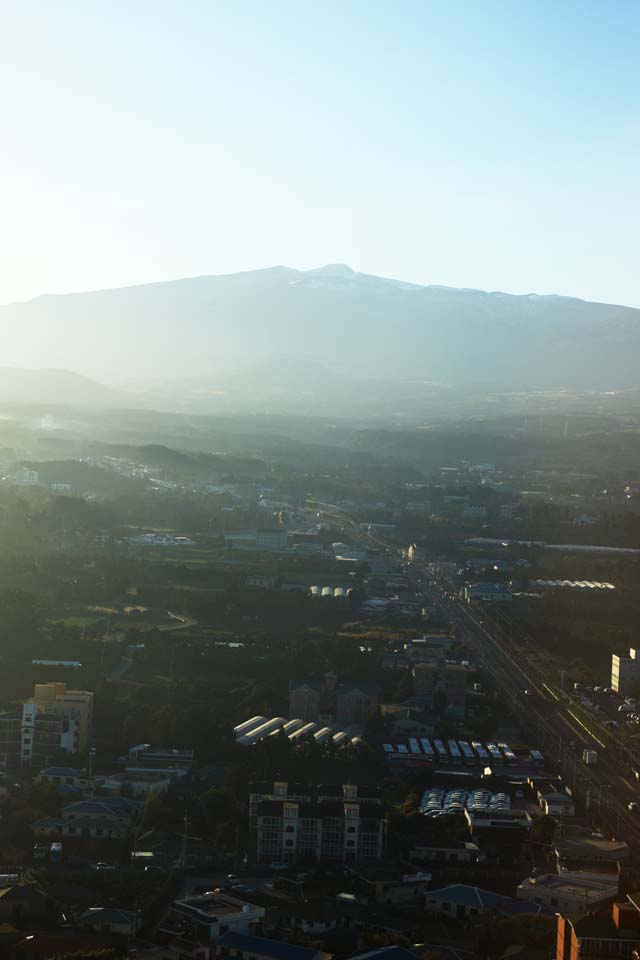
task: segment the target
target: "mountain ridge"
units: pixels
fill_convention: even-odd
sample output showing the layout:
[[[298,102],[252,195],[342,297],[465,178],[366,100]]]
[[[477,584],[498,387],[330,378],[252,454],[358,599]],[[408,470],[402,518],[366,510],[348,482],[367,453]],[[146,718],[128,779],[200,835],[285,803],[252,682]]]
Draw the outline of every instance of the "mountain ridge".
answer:
[[[3,362],[11,366],[68,368],[113,386],[136,380],[205,377],[240,368],[249,368],[276,355],[310,356],[338,373],[361,378],[400,380],[417,377],[450,385],[538,389],[565,387],[584,389],[626,388],[637,385],[640,356],[640,309],[623,305],[599,303],[555,294],[513,294],[434,285],[425,286],[358,272],[345,264],[330,264],[307,271],[281,266],[221,275],[209,275],[80,293],[43,295],[30,301],[0,307],[0,329],[5,347]]]

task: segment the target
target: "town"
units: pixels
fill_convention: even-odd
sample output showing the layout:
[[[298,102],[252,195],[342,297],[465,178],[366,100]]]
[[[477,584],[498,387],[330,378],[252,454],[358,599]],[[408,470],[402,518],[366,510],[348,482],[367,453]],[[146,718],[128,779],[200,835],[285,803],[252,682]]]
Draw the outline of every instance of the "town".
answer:
[[[2,636],[0,940],[7,957],[27,960],[62,955],[147,956],[164,960],[360,958],[465,957],[571,957],[578,951],[628,958],[640,934],[638,851],[640,843],[640,668],[632,629],[640,552],[632,546],[638,484],[631,474],[613,478],[547,466],[452,459],[417,469],[382,463],[299,469],[294,451],[269,467],[246,446],[240,454],[205,457],[156,445],[100,449],[94,441],[92,455],[58,461],[6,451],[0,488],[6,540],[0,610]]]

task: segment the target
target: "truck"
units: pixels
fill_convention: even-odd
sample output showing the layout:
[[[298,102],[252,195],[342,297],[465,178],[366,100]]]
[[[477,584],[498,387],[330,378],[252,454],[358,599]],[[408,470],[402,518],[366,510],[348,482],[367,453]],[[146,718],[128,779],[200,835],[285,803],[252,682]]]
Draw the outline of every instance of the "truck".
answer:
[[[585,749],[582,754],[582,758],[583,762],[587,765],[594,765],[597,763],[598,757],[597,751],[590,749]]]

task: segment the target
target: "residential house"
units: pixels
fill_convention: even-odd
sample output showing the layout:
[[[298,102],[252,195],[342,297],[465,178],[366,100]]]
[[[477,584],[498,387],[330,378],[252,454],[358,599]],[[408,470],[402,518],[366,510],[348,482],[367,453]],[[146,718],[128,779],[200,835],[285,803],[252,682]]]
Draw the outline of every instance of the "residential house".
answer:
[[[426,900],[426,910],[428,914],[435,915],[460,921],[473,920],[490,913],[505,902],[509,898],[475,886],[471,886],[463,884],[456,884],[429,891]]]
[[[618,896],[619,890],[617,878],[611,880],[587,878],[566,871],[560,874],[544,874],[526,878],[519,883],[517,890],[517,899],[530,901],[554,908],[566,916],[576,919],[599,908],[604,904],[611,902]]]
[[[326,954],[314,947],[303,946],[246,934],[228,932],[219,939],[215,949],[215,955],[218,960],[329,960],[330,955]]]
[[[166,949],[178,959],[209,960],[214,957],[217,943],[226,933],[237,933],[247,935],[258,933],[265,914],[264,908],[218,893],[207,893],[200,896],[194,896],[174,901],[170,906],[166,915],[160,922],[157,929],[159,937],[164,941]]]
[[[41,922],[52,921],[56,918],[57,910],[57,905],[46,893],[32,885],[23,885],[17,884],[0,889],[0,923],[24,924],[26,922]]]
[[[141,912],[110,907],[96,906],[90,908],[80,915],[78,922],[79,927],[101,933],[115,934],[130,937],[137,935],[142,928],[143,920]]]

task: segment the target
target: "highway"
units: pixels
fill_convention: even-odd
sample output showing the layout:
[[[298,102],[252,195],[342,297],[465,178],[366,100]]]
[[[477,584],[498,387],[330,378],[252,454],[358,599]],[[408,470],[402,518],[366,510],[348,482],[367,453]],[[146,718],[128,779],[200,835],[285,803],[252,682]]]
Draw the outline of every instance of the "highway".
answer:
[[[628,802],[640,800],[640,788],[629,779],[635,757],[618,743],[614,733],[565,693],[549,678],[528,662],[523,652],[507,642],[496,627],[489,622],[481,608],[472,607],[453,596],[451,585],[437,579],[425,568],[426,592],[440,603],[446,615],[457,625],[458,635],[471,651],[484,674],[489,676],[495,688],[505,699],[505,703],[518,717],[523,730],[531,740],[555,761],[576,796],[584,800],[587,808],[597,811],[612,835],[640,848],[640,814],[629,811]],[[309,499],[307,507],[349,531],[357,545],[397,553],[398,546],[376,534],[365,531],[347,512],[333,504]],[[598,757],[596,765],[587,765],[581,760],[584,748],[596,749]]]
[[[446,613],[458,626],[459,636],[471,651],[482,671],[490,677],[497,691],[505,697],[505,702],[517,715],[521,725],[537,746],[554,759],[574,793],[584,799],[589,808],[597,810],[613,835],[634,845],[640,845],[640,816],[627,810],[629,801],[638,800],[638,788],[622,774],[618,760],[610,760],[608,745],[602,738],[600,725],[593,724],[589,715],[580,715],[574,703],[557,688],[530,670],[525,660],[510,651],[490,630],[481,614],[446,593],[450,588],[436,581],[427,573],[438,593],[445,593],[445,598],[439,601]],[[582,760],[582,752],[587,747],[598,752],[597,765],[586,765]]]

